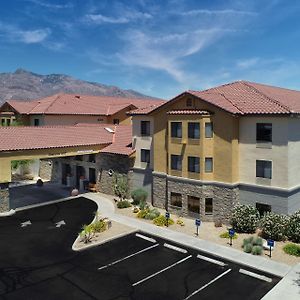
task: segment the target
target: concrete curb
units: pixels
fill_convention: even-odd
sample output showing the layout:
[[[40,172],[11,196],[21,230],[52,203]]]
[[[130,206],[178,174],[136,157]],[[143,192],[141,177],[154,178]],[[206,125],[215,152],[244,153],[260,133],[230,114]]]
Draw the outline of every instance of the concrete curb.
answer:
[[[13,209],[9,210],[10,211],[0,213],[0,217],[8,217],[14,215],[16,212],[16,210]]]

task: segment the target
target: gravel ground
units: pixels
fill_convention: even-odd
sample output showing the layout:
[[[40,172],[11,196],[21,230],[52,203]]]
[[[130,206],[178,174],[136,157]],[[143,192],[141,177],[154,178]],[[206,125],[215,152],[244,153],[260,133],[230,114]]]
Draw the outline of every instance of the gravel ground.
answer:
[[[238,238],[234,240],[232,246],[229,245],[229,239],[220,238],[219,235],[224,232],[229,228],[224,225],[221,227],[215,227],[213,222],[202,222],[199,231],[199,238],[201,239],[210,241],[218,244],[237,249],[243,251],[242,247],[243,239],[252,235],[250,234],[238,234]],[[300,257],[297,257],[286,254],[282,248],[289,242],[275,242],[275,249],[272,253],[272,258],[270,259],[290,265],[294,265],[300,262]],[[181,226],[176,224],[176,221],[179,217],[171,213],[171,218],[174,218],[175,224],[170,226],[169,225],[169,229],[187,234],[192,236],[196,236],[195,220],[191,218],[181,218],[184,222],[185,226]],[[118,209],[117,206],[115,212],[123,215],[131,217],[136,218],[136,213],[135,215],[132,211],[133,208]],[[269,251],[266,249],[262,255],[269,259]],[[143,219],[138,219],[145,222],[152,223],[152,221]],[[161,209],[157,209],[164,215],[165,211]],[[114,197],[111,197],[112,202]],[[254,235],[258,234],[251,234]]]

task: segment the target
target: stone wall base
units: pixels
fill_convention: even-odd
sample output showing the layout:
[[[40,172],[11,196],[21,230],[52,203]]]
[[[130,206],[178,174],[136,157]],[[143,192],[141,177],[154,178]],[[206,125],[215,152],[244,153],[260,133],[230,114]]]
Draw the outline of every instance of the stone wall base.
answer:
[[[9,192],[8,183],[0,183],[0,213],[9,211]]]
[[[180,178],[171,177],[161,174],[157,175],[153,174],[153,205],[158,207],[165,208],[174,213],[185,216],[189,215],[193,215],[193,217],[198,217],[195,213],[190,212],[188,208],[188,196],[191,196],[199,198],[200,213],[198,216],[203,221],[220,221],[224,223],[228,223],[233,207],[239,202],[239,193],[238,188],[232,188],[218,185],[208,184],[204,184],[201,182],[191,181]],[[171,193],[178,193],[182,195],[182,207],[171,206]],[[213,198],[213,213],[208,215],[205,211],[205,198]]]

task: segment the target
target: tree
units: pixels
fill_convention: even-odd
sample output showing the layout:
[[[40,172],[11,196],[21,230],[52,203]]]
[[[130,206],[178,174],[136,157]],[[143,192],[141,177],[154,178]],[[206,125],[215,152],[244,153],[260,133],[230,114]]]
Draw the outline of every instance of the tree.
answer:
[[[113,187],[115,195],[118,196],[120,201],[126,199],[127,196],[129,191],[128,180],[126,175],[116,174],[115,173],[114,178]]]

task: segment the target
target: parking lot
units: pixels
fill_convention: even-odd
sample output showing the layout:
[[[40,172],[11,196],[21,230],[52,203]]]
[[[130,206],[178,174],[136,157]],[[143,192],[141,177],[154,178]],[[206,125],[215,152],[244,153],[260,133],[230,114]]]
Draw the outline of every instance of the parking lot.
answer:
[[[207,254],[140,232],[136,234],[131,234],[100,246],[79,252],[72,251],[71,246],[83,224],[90,223],[97,208],[95,203],[83,198],[78,198],[73,200],[19,212],[14,216],[0,219],[0,299],[125,299],[259,299],[278,283],[280,278],[241,266]],[[65,224],[59,226],[63,220]]]

